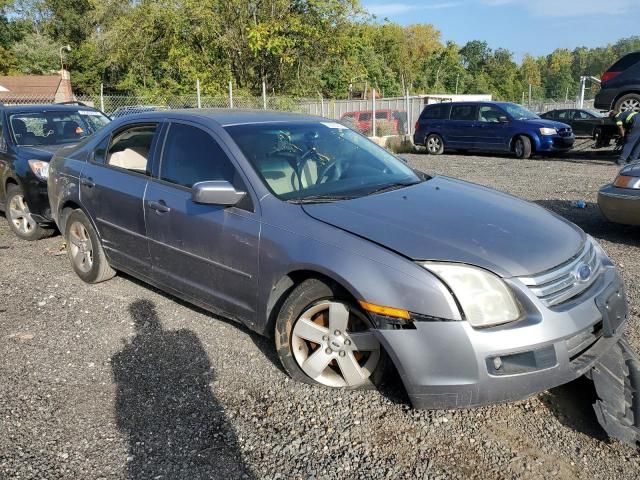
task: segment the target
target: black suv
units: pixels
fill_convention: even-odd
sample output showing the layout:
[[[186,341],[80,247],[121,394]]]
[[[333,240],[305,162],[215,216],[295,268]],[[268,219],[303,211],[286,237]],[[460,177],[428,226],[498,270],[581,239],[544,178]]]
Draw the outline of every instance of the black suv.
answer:
[[[56,230],[51,217],[47,192],[47,182],[49,162],[56,151],[66,145],[74,144],[108,124],[110,120],[104,113],[82,104],[64,105],[24,105],[6,106],[0,103],[0,210],[5,212],[10,228],[18,237],[28,240],[36,240],[50,235]]]
[[[603,75],[601,80],[602,84],[600,92],[595,96],[595,108],[605,110],[625,111],[629,110],[640,112],[640,51],[625,55],[607,70]]]

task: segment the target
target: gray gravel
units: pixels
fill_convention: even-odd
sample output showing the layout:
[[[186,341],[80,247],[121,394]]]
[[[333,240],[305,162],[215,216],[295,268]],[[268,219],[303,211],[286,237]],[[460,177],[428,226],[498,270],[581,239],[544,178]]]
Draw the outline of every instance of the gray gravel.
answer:
[[[34,244],[14,239],[4,222],[0,226],[0,478],[147,478],[151,479],[242,478],[332,479],[339,478],[562,478],[640,478],[640,454],[630,447],[606,439],[590,409],[588,388],[578,382],[518,403],[461,411],[412,411],[399,384],[392,380],[379,391],[349,392],[328,390],[291,382],[278,366],[271,342],[239,326],[213,316],[122,275],[96,287],[83,284],[70,269],[66,256],[58,254],[63,242],[60,235]],[[595,206],[597,188],[613,178],[617,170],[611,163],[592,158],[519,161],[497,157],[408,155],[409,162],[419,168],[485,184],[537,202],[573,220],[599,240],[623,273],[632,307],[629,341],[639,350],[640,264],[640,230],[606,223]],[[585,199],[587,209],[572,208],[571,200]]]

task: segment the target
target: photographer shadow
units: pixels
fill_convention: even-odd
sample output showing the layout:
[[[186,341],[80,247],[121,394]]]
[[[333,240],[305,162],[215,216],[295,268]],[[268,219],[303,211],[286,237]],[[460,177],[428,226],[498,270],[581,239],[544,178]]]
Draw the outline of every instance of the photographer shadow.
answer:
[[[189,330],[168,331],[163,329],[152,301],[138,300],[129,305],[129,311],[135,325],[136,335],[121,351],[112,357],[112,369],[117,388],[115,410],[118,428],[129,437],[127,464],[129,478],[242,479],[254,477],[243,461],[235,432],[226,418],[223,407],[217,402],[210,388],[214,375],[208,356],[197,336]]]

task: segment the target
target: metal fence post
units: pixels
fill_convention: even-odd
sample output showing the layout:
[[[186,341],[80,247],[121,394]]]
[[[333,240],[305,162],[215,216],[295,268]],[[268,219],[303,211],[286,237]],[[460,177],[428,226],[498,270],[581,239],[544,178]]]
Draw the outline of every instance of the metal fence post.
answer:
[[[410,114],[409,97],[409,93],[408,89],[406,90],[405,91],[405,100],[406,122],[406,133],[409,137],[411,134],[410,128],[411,120]]]
[[[263,105],[263,109],[266,110],[267,108],[266,86],[266,85],[265,81],[263,81],[262,84],[262,93]]]
[[[374,87],[372,90],[372,136],[375,137],[376,135],[376,90]]]
[[[233,109],[233,92],[232,81],[229,81],[229,108]]]
[[[200,109],[201,107],[201,101],[200,86],[200,82],[198,78],[196,83],[197,95],[197,108]]]
[[[325,116],[324,101],[322,95],[319,95],[320,97],[321,112],[321,116],[323,117]]]
[[[104,111],[104,87],[103,83],[101,83],[100,88],[100,109],[103,113]]]

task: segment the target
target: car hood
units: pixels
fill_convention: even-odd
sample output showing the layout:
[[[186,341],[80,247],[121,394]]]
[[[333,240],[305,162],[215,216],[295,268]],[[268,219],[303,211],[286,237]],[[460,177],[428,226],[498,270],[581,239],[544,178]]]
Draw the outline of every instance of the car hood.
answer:
[[[585,240],[585,233],[573,224],[537,205],[485,187],[445,177],[435,177],[428,181],[401,189],[351,200],[328,203],[303,205],[304,211],[311,217],[381,245],[413,260],[430,260],[467,263],[488,269],[504,277],[534,274],[550,269],[568,260],[580,250]]]
[[[70,144],[63,144],[61,145],[25,146],[18,146],[21,155],[25,158],[40,160],[45,161],[50,161],[54,154],[59,150],[64,147],[70,146]]]
[[[539,128],[543,128],[543,127],[560,129],[561,128],[571,128],[570,125],[557,121],[540,118],[538,119],[524,120],[529,124]]]

